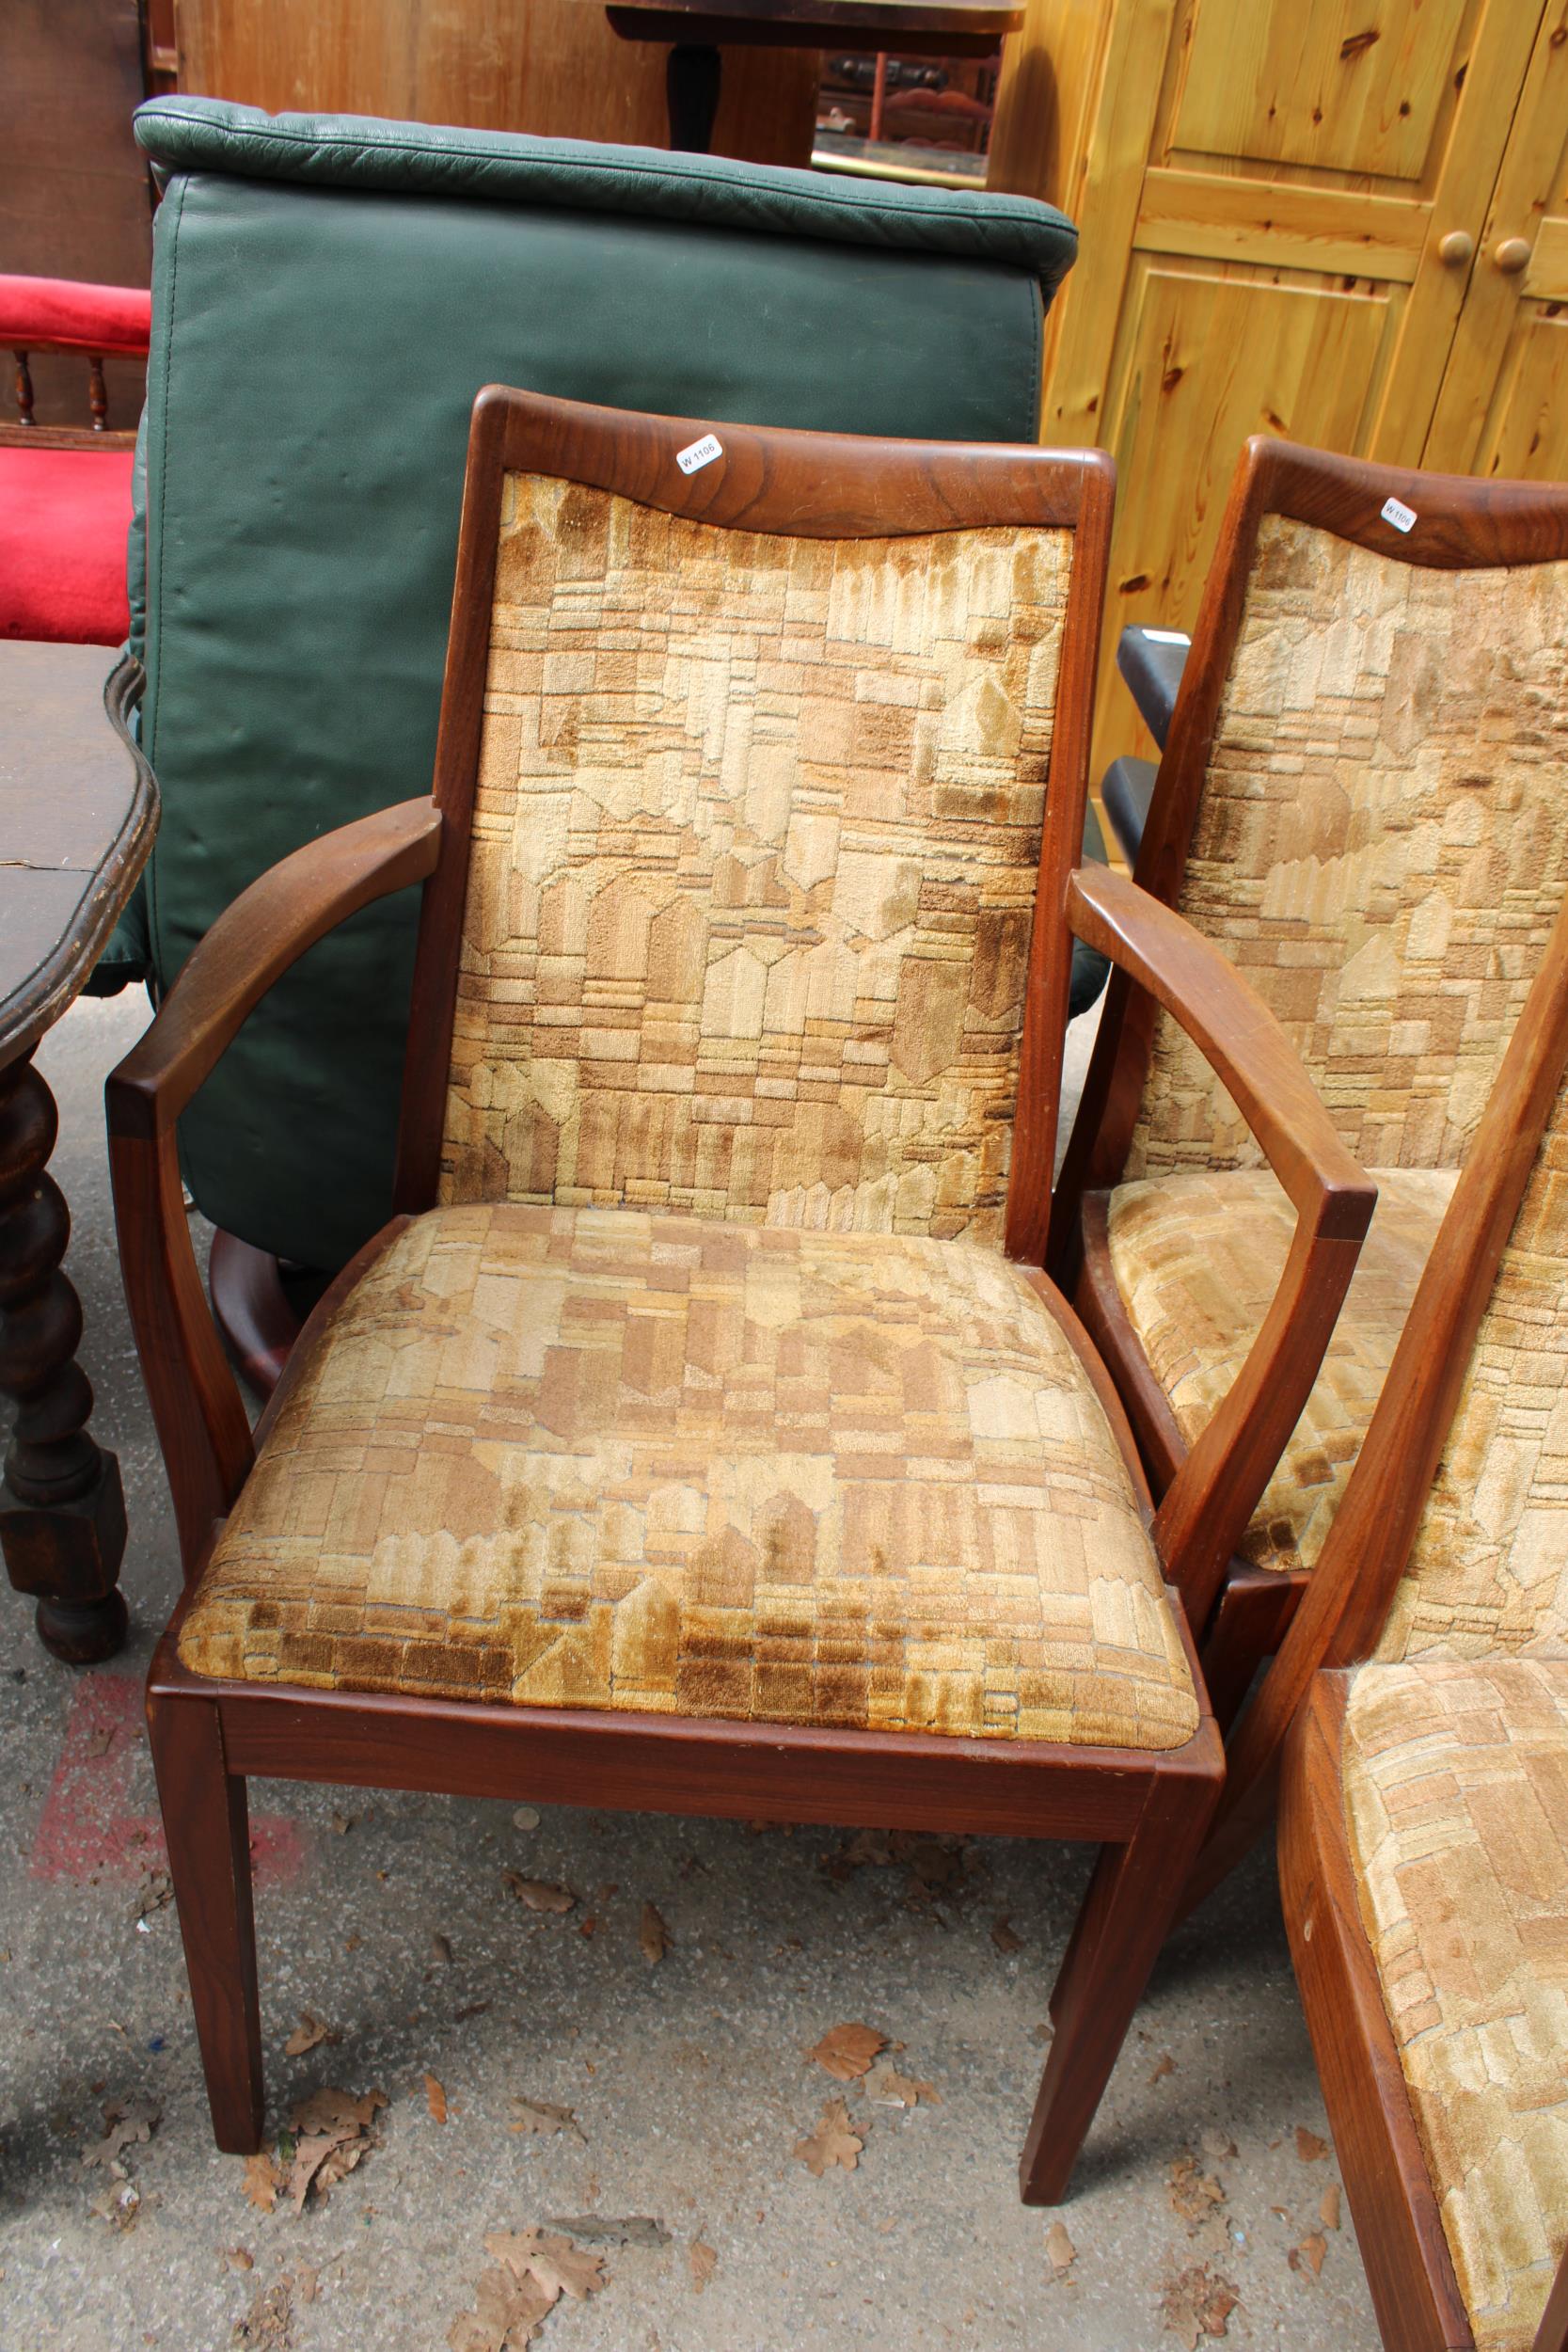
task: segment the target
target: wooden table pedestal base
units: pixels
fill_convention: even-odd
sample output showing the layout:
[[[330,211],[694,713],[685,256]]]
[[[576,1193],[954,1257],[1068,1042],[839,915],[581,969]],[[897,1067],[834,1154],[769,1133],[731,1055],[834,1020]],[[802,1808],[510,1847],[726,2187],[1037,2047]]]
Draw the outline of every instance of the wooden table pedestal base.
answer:
[[[91,1386],[74,1357],[83,1327],[80,1302],[61,1265],[71,1225],[64,1196],[45,1168],[58,1133],[56,1104],[28,1053],[0,1070],[0,1391],[17,1405],[17,1421],[0,1485],[0,1546],[13,1587],[38,1597],[37,1628],[45,1647],[67,1663],[88,1663],[114,1655],[124,1639],[128,1615],[118,1580],[127,1534],[119,1461],[97,1446],[87,1428],[93,1402]]]

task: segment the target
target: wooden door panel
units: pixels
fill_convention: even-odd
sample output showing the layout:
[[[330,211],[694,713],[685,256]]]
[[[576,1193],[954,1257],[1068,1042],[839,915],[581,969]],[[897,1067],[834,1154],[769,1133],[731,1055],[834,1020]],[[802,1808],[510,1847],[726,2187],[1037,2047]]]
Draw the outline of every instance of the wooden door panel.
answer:
[[[1422,178],[1446,99],[1467,0],[1199,0],[1193,21],[1188,67],[1173,126],[1173,145],[1180,150],[1260,162],[1278,162],[1413,182]]]
[[[1122,484],[1133,488],[1119,503],[1109,578],[1100,687],[1103,738],[1121,749],[1130,734],[1130,700],[1114,669],[1114,651],[1122,626],[1137,621],[1191,628],[1238,454],[1247,436],[1264,430],[1340,451],[1356,448],[1397,329],[1404,290],[1348,291],[1317,278],[1286,280],[1208,271],[1180,262],[1140,259],[1126,310],[1108,437]]]
[[[1294,183],[1262,189],[1255,179],[1155,166],[1145,174],[1137,224],[1139,243],[1150,249],[1213,261],[1235,260],[1286,268],[1324,270],[1350,277],[1409,282],[1418,275],[1425,235],[1425,209],[1405,197],[1371,196],[1358,190]]]
[[[1568,18],[1568,0],[1028,0],[1029,19],[1006,52],[992,183],[1031,191],[1028,109],[1045,86],[1032,52],[1060,39],[1074,59],[1051,148],[1079,159],[1065,193],[1080,211],[1083,249],[1050,320],[1041,429],[1048,441],[1105,443],[1118,458],[1121,488],[1106,652],[1124,619],[1190,627],[1226,486],[1245,434],[1273,431],[1397,465],[1420,463],[1505,149],[1544,13]],[[1095,765],[1148,742],[1108,660],[1101,678]],[[1491,375],[1505,337],[1491,342]]]
[[[1517,322],[1497,378],[1493,400],[1483,419],[1471,470],[1503,478],[1568,480],[1568,318],[1527,307]]]
[[[1560,311],[1568,301],[1568,0],[1548,0],[1481,231],[1463,309],[1423,453],[1423,463],[1437,469],[1559,479],[1568,473],[1568,441],[1560,407],[1550,405],[1562,380]]]

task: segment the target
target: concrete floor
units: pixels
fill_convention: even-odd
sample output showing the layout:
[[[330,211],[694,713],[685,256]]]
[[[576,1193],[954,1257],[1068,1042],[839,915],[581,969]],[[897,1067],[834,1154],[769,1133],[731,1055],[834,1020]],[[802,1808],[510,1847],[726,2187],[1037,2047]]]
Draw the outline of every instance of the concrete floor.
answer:
[[[101,1079],[146,1018],[128,998],[76,1008],[40,1057],[63,1104],[57,1170],[77,1217],[70,1267],[85,1299],[99,1437],[120,1454],[132,1528],[123,1581],[134,1620],[130,1647],[105,1670],[74,1674],[37,1647],[27,1604],[1,1585],[0,1778],[8,1799],[0,1860],[0,2352],[207,2352],[232,2345],[440,2348],[487,2265],[484,2234],[583,2216],[573,2236],[605,2264],[603,2291],[560,2302],[538,2325],[542,2344],[660,2352],[867,2345],[1079,2347],[1132,2352],[1212,2341],[1368,2352],[1378,2341],[1348,2215],[1334,2228],[1336,2169],[1281,1927],[1270,1855],[1261,1854],[1173,1939],[1118,2067],[1067,2207],[1045,2216],[1017,2203],[1014,2168],[1041,2058],[1046,1995],[1088,1866],[1085,1850],[991,1840],[855,1865],[849,1830],[752,1833],[740,1826],[253,1784],[263,2020],[274,2129],[299,2097],[322,2087],[387,2095],[361,2164],[299,2214],[247,2201],[245,2165],[212,2149],[139,1715],[140,1677],[178,1584],[171,1517],[120,1302],[102,1146]],[[908,2111],[833,2080],[805,2055],[831,2027],[854,2020],[888,2036],[897,2070],[941,2094]],[[863,2147],[855,2168],[813,2177],[792,2153],[841,2092]],[[531,1912],[507,1888],[505,1868],[575,1892],[569,1913]],[[516,2097],[571,2110],[579,2133],[514,2131]],[[115,2163],[82,2163],[116,2106],[134,2133]],[[643,1904],[657,1906],[671,1942],[656,1965],[639,1948]],[[335,2037],[294,2058],[282,2046],[309,2010]],[[435,2121],[426,2075],[444,2090],[448,2120]]]

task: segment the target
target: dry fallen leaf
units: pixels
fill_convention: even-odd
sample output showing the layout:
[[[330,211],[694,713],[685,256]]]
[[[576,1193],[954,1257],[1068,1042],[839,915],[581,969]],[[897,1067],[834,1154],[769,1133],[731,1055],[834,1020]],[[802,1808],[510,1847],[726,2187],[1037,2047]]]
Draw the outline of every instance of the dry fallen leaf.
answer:
[[[550,2228],[561,2231],[568,2237],[580,2237],[586,2247],[668,2247],[671,2233],[650,2214],[550,2214]]]
[[[701,2240],[693,2240],[689,2249],[689,2261],[695,2292],[701,2294],[713,2274],[717,2260],[716,2250]]]
[[[230,2341],[232,2346],[246,2348],[246,2352],[288,2352],[293,2342],[291,2283],[285,2279],[258,2293],[249,2312],[234,2327]]]
[[[817,2129],[812,2136],[797,2143],[791,2153],[819,2180],[831,2169],[836,2166],[853,2171],[864,2144],[863,2137],[852,2127],[844,2100],[835,2098],[825,2104]]]
[[[1305,2266],[1309,2269],[1314,2277],[1320,2276],[1326,2252],[1326,2241],[1322,2234],[1312,2233],[1304,2238],[1299,2245],[1291,2249],[1288,2255],[1289,2267],[1295,2270]]]
[[[573,2111],[568,2107],[515,2096],[511,2102],[515,2119],[508,2128],[514,2134],[536,2134],[545,2136],[566,2132],[585,2145],[586,2137]]]
[[[160,2119],[160,2110],[148,2102],[128,2101],[110,2104],[103,2109],[104,2136],[102,2140],[85,2145],[81,2153],[84,2169],[101,2165],[123,2176],[124,2167],[117,2164],[121,2153],[127,2147],[149,2140]]]
[[[906,1901],[913,1908],[929,1910],[937,1899],[957,1903],[974,1890],[965,1883],[966,1860],[963,1836],[914,1836],[908,1833],[894,1833],[891,1842],[894,1859],[906,1865],[908,1872]]]
[[[297,2141],[282,2191],[292,2202],[296,2217],[302,2211],[307,2194],[324,2169],[328,2157],[342,2154],[349,2160],[329,2178],[321,2182],[322,2193],[347,2170],[354,2169],[362,2152],[350,2135],[330,2132],[301,2137]]]
[[[1217,2205],[1226,2202],[1226,2192],[1215,2178],[1199,2170],[1196,2158],[1189,2153],[1184,2153],[1170,2166],[1168,2194],[1173,2210],[1195,2228]]]
[[[262,2152],[251,2155],[245,2160],[243,2190],[246,2198],[261,2210],[270,2212],[275,2209],[278,2191],[282,2184],[283,2175],[271,2153]]]
[[[297,2134],[311,2134],[336,2128],[347,2131],[364,2131],[370,2129],[377,2111],[388,2106],[386,2094],[377,2089],[356,2097],[334,2087],[323,2087],[293,2105],[289,2113],[290,2125]]]
[[[860,1867],[869,1865],[884,1867],[893,1861],[889,1833],[863,1830],[855,1833],[847,1844],[830,1854],[820,1857],[819,1866],[825,1875],[837,1883],[846,1883]]]
[[[295,2290],[301,2301],[309,2304],[317,2298],[319,2273],[315,2267],[303,2264],[296,2265],[294,2276]]]
[[[1053,2279],[1064,2276],[1076,2259],[1076,2249],[1065,2226],[1058,2220],[1052,2223],[1046,2233],[1045,2249],[1051,2265]]]
[[[1306,2127],[1298,2125],[1295,2130],[1295,2151],[1298,2158],[1304,2162],[1315,2162],[1326,2157],[1329,2153],[1329,2143]]]
[[[595,2214],[572,2217],[547,2217],[549,2227],[590,2245],[660,2247],[670,2243],[671,2233],[661,2220],[652,2217],[609,2217]]]
[[[326,2086],[295,2104],[290,2115],[290,2127],[296,2136],[286,2177],[279,2184],[280,2191],[293,2204],[296,2217],[303,2209],[306,2196],[314,2185],[319,2199],[358,2164],[372,2143],[366,2136],[377,2110],[388,2103],[379,2089],[357,2097]],[[247,2177],[246,2193],[251,2193]]]
[[[448,2119],[447,2098],[442,2083],[433,2074],[427,2072],[422,2076],[429,2111],[432,2119],[436,2124],[445,2124]]]
[[[1320,2219],[1322,2227],[1326,2230],[1338,2231],[1341,2224],[1341,2191],[1338,2184],[1331,2183],[1323,2193],[1320,2207]]]
[[[135,2225],[142,2201],[140,2192],[132,2180],[122,2177],[108,2177],[89,2201],[89,2211],[118,2231],[126,2232]],[[115,2169],[123,2174],[123,2167]]]
[[[1003,1915],[994,1921],[990,1931],[990,1938],[997,1949],[1004,1955],[1011,1955],[1023,1948],[1023,1940],[1012,1927],[1008,1916]]]
[[[1162,2055],[1149,2075],[1148,2080],[1151,2086],[1176,2071],[1174,2059],[1168,2052]]]
[[[565,1914],[575,1906],[578,1899],[572,1891],[559,1884],[533,1880],[508,1868],[501,1871],[502,1881],[526,1907],[538,1913]]]
[[[913,2108],[922,2099],[930,2104],[942,2104],[941,2095],[931,2083],[900,2074],[888,2060],[881,2060],[864,2076],[864,2088],[868,2096],[876,2103]]]
[[[498,2265],[484,2270],[476,2284],[474,2311],[462,2313],[452,2323],[446,2339],[451,2352],[516,2352],[534,2339],[538,2322],[546,2315],[556,2298],[546,2295],[532,2279],[519,2283],[508,2270]]]
[[[1195,2352],[1200,2338],[1227,2337],[1228,2317],[1239,2302],[1239,2294],[1233,2283],[1202,2263],[1184,2269],[1167,2285],[1161,2301],[1164,2328],[1178,2336],[1187,2352]]]
[[[521,2282],[531,2278],[553,2302],[562,2294],[579,2301],[605,2285],[603,2258],[584,2252],[567,2237],[533,2228],[521,2233],[486,2234],[485,2249]]]
[[[224,2259],[229,2268],[241,2272],[248,2272],[254,2269],[254,2258],[246,2248],[236,2246],[226,2250]]]
[[[847,1883],[860,1867],[903,1866],[908,1869],[908,1898],[917,1905],[928,1908],[934,1897],[956,1901],[971,1891],[965,1882],[965,1838],[962,1835],[919,1836],[911,1833],[861,1830],[835,1852],[822,1858],[820,1866],[826,1876],[839,1883]]]
[[[300,2025],[289,2037],[284,2044],[285,2055],[293,2057],[301,2055],[323,2043],[336,2043],[341,2041],[341,2032],[332,2029],[310,2010],[303,2010],[300,2014]]]
[[[850,2023],[834,2027],[806,2054],[835,2079],[847,2082],[858,2079],[865,2074],[872,2061],[886,2045],[887,2037],[863,2024]]]
[[[643,1903],[639,1932],[639,1946],[648,1964],[656,1964],[665,1957],[669,1938],[665,1924],[658,1910],[651,1903]]]
[[[449,1938],[443,1933],[437,1931],[433,1933],[431,1941],[431,1951],[433,1960],[443,1965],[451,1965],[453,1956],[452,1947]]]
[[[167,1906],[172,1899],[172,1883],[167,1870],[154,1868],[147,1872],[131,1908],[131,1915],[145,1931],[151,1931],[145,1927],[147,1920]]]

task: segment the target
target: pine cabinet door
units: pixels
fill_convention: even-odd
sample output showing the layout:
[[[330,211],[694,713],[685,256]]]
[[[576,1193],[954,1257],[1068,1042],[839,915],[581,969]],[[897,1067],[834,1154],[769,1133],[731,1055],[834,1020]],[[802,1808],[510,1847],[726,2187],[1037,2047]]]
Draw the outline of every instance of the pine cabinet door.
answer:
[[[1135,723],[1109,657],[1122,625],[1138,619],[1190,628],[1214,544],[1227,487],[1243,440],[1257,430],[1408,465],[1420,463],[1543,9],[1543,0],[1038,0],[1005,70],[993,181],[1026,184],[1032,43],[1073,56],[1097,17],[1101,35],[1092,69],[1081,68],[1080,175],[1058,174],[1083,230],[1080,257],[1050,323],[1041,437],[1072,446],[1100,441],[1117,458],[1120,488],[1102,664],[1098,758],[1132,747]]]
[[[1474,261],[1422,462],[1436,469],[1538,479],[1568,479],[1568,0],[1549,0]]]

